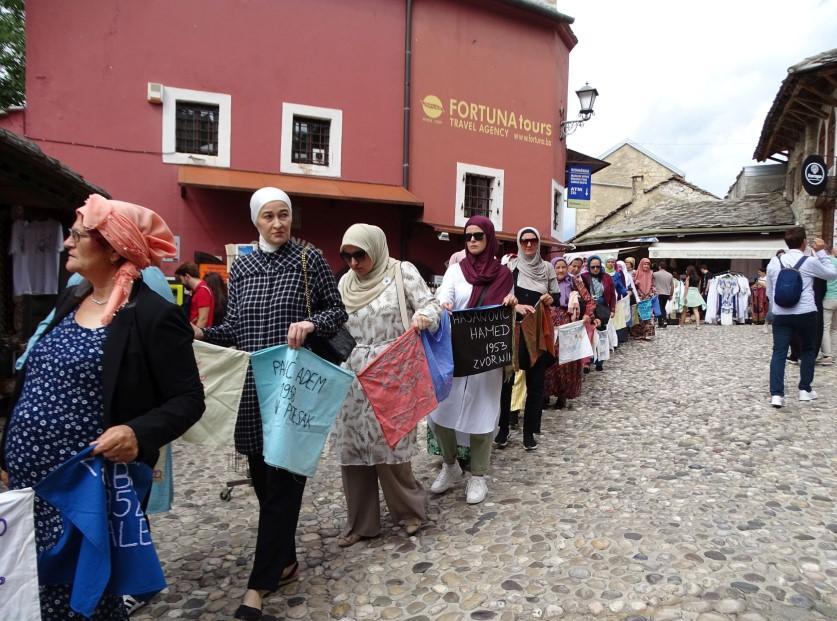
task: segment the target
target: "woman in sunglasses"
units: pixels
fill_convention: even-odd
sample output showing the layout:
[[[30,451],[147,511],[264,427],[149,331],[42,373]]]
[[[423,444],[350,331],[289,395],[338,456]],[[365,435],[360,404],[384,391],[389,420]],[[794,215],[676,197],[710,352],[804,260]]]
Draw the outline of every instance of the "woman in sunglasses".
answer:
[[[463,473],[457,461],[457,448],[456,431],[468,434],[471,453],[471,473],[466,492],[466,500],[470,505],[482,502],[487,494],[486,474],[489,466],[492,440],[500,412],[500,397],[503,374],[503,369],[496,369],[476,375],[454,378],[451,393],[429,417],[441,450],[444,463],[442,469],[431,487],[431,493],[441,494],[461,480]],[[449,267],[437,292],[437,297],[442,307],[450,311],[489,305],[516,305],[517,301],[514,295],[512,273],[498,260],[499,247],[492,222],[484,216],[473,216],[465,224],[466,257],[461,262]]]
[[[347,524],[337,544],[346,548],[365,538],[372,538],[380,535],[379,483],[395,524],[403,521],[407,535],[415,534],[426,519],[426,493],[414,476],[410,460],[418,451],[416,428],[412,430],[391,449],[387,443],[375,414],[359,383],[355,380],[336,423],[334,434],[335,446],[341,466],[343,487],[347,506]],[[349,317],[346,326],[358,343],[345,365],[357,374],[409,328],[437,330],[442,309],[413,264],[390,258],[385,233],[380,227],[364,224],[354,224],[344,233],[340,254],[350,269],[339,281],[339,291]]]
[[[510,260],[507,267],[512,271],[514,283],[514,294],[519,303],[518,308],[524,316],[535,313],[537,304],[549,305],[553,304],[553,298],[558,292],[558,284],[553,266],[540,256],[540,234],[534,227],[525,227],[518,232],[518,255]],[[524,408],[523,443],[524,449],[528,451],[535,450],[538,445],[534,435],[540,433],[541,422],[544,399],[544,385],[546,369],[555,359],[541,354],[532,365],[526,343],[521,338],[518,356],[520,369],[525,371],[527,393]],[[513,377],[504,383],[501,398],[501,413],[498,433],[495,439],[496,446],[501,449],[507,445],[509,434],[509,426]]]
[[[612,278],[604,271],[600,256],[593,255],[588,260],[588,272],[583,273],[581,277],[590,294],[596,303],[596,317],[599,321],[598,330],[604,330],[609,320],[614,316],[616,308],[616,294]],[[597,371],[603,371],[603,364],[602,360],[596,360],[595,367]],[[585,362],[585,372],[589,369],[589,362]],[[592,335],[592,330],[588,325],[588,332]]]

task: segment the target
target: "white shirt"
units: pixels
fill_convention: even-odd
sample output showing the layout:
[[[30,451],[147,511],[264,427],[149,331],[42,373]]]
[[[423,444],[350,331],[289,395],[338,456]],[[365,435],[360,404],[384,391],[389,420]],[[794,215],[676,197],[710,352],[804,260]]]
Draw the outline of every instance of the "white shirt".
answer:
[[[798,249],[791,249],[780,257],[773,257],[767,267],[767,286],[773,314],[778,315],[792,315],[816,312],[816,307],[813,290],[813,278],[816,277],[827,280],[837,279],[837,269],[830,260],[829,256],[825,250],[820,250],[813,256],[809,256],[799,269],[802,279],[803,287],[799,302],[794,307],[786,308],[773,303],[774,297],[775,284],[782,267],[792,268],[805,255]]]
[[[18,219],[13,223],[9,253],[13,258],[13,291],[15,296],[29,295],[56,294],[58,290],[59,256],[63,248],[62,228],[58,221],[50,220],[26,222]]]

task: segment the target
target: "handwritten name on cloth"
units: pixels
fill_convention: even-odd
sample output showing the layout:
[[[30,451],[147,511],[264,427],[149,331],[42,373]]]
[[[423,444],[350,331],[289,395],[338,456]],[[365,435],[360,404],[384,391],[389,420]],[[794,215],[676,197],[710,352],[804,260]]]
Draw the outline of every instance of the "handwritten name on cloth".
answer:
[[[24,621],[41,621],[33,509],[35,492],[30,488],[3,492],[0,496],[0,619]]]
[[[194,341],[193,348],[205,396],[205,410],[203,416],[181,438],[184,442],[213,446],[230,446],[233,442],[235,425],[250,357],[249,353],[198,341]]]
[[[309,477],[315,474],[326,439],[354,379],[354,374],[333,365],[304,348],[291,349],[286,344],[254,352],[250,357],[261,414],[264,440],[263,456],[267,464]]]
[[[583,321],[576,321],[558,327],[558,358],[560,364],[582,359],[593,356],[593,349]]]
[[[70,607],[86,617],[92,616],[104,592],[147,599],[167,586],[140,501],[149,491],[152,475],[150,467],[143,464],[117,464],[105,461],[103,457],[91,455],[91,446],[65,462],[35,486],[36,494],[57,508],[63,519],[63,533],[56,545],[42,553],[37,561],[41,584],[72,584]]]
[[[454,311],[451,317],[451,331],[454,366],[454,376],[459,377],[478,374],[512,364],[513,360],[513,311],[507,306],[498,305]]]
[[[434,334],[426,330],[421,331],[421,337],[430,372],[437,401],[441,402],[449,396],[452,388],[454,367],[451,337],[450,317],[448,312],[444,311],[440,318],[440,325]]]
[[[428,363],[420,336],[415,328],[411,328],[387,347],[360,372],[357,377],[381,427],[385,439],[390,447],[394,448],[402,438],[415,428],[418,422],[437,407],[438,403]]]

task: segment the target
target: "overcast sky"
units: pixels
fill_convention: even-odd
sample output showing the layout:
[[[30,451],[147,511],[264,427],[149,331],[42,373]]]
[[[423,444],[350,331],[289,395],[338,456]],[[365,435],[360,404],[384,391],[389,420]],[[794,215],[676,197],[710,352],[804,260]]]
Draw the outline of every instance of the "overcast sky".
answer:
[[[574,93],[586,80],[600,91],[593,119],[568,138],[568,147],[596,156],[629,138],[685,172],[688,180],[723,198],[742,166],[755,164],[752,158],[766,114],[790,66],[813,54],[837,47],[837,0],[705,0],[687,3],[669,0],[558,0],[557,9],[577,19],[572,27],[580,43],[570,52],[570,118],[577,117],[578,101]]]

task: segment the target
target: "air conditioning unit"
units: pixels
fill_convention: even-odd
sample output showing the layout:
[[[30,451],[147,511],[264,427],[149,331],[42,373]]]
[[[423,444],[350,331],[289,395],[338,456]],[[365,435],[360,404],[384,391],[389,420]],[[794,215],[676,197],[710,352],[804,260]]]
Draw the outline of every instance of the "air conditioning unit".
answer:
[[[314,164],[325,165],[326,155],[325,149],[312,149],[312,161]]]
[[[147,101],[151,103],[158,104],[162,103],[163,91],[163,85],[159,83],[153,83],[149,82],[147,85]]]

